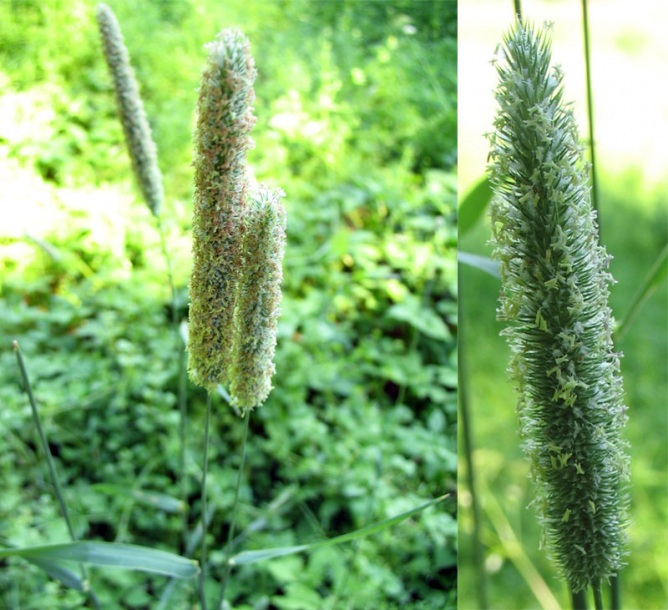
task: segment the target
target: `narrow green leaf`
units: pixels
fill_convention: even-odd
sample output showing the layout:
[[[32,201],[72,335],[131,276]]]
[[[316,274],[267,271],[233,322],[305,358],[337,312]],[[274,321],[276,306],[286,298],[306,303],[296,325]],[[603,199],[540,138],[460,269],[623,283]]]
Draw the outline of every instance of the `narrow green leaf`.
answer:
[[[182,501],[171,496],[150,490],[134,489],[128,489],[119,485],[107,484],[96,484],[92,488],[103,493],[115,496],[125,496],[133,499],[139,503],[147,506],[151,506],[169,513],[176,513],[183,512],[185,508]]]
[[[232,557],[229,562],[234,565],[245,565],[258,562],[263,560],[287,555],[313,549],[324,546],[349,542],[378,532],[388,528],[441,501],[446,498],[447,494],[431,500],[415,508],[401,514],[337,537],[323,540],[308,544],[293,546],[242,552]]]
[[[643,305],[651,296],[658,286],[662,284],[668,276],[668,244],[666,244],[653,265],[640,288],[634,297],[628,310],[618,323],[615,332],[615,338],[618,340],[622,338],[630,325]]]
[[[198,571],[198,565],[196,561],[187,559],[172,553],[140,546],[100,542],[74,542],[76,543],[49,545],[35,547],[4,549],[0,549],[0,557],[17,556],[22,557],[29,561],[54,562],[69,561],[98,566],[114,567],[160,574],[180,578],[186,578],[194,576]]]
[[[68,587],[80,591],[85,591],[84,582],[81,577],[64,566],[57,562],[50,559],[45,559],[37,557],[31,557],[29,556],[24,558],[41,569],[51,577],[61,582]]]
[[[470,266],[489,274],[498,279],[500,279],[500,263],[487,257],[465,252],[458,251],[458,260],[459,262]]]
[[[475,185],[461,200],[458,209],[458,228],[460,236],[470,231],[484,214],[492,198],[492,191],[487,177],[482,177]]]

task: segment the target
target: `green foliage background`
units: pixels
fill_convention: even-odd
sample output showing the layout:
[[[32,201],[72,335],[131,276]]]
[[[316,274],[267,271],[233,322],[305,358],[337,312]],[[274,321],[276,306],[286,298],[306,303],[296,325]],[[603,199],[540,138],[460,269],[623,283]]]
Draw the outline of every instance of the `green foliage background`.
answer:
[[[205,55],[203,47],[223,27],[239,25],[249,37],[258,69],[255,141],[249,160],[257,177],[287,191],[288,241],[274,393],[252,417],[240,519],[241,530],[260,518],[262,528],[247,533],[239,548],[250,549],[301,543],[345,532],[401,512],[456,487],[456,3],[433,1],[251,2],[118,0],[110,3],[122,26],[157,142],[167,198],[163,219],[178,288],[180,318],[187,316],[192,181],[191,138],[196,90]],[[80,0],[21,1],[0,3],[0,273],[0,421],[4,440],[0,454],[0,544],[22,546],[65,541],[68,536],[54,500],[11,349],[11,339],[20,340],[79,537],[142,544],[179,552],[181,506],[159,495],[149,501],[137,491],[178,497],[177,341],[170,324],[170,299],[157,231],[134,186],[94,20],[94,4]],[[234,571],[229,593],[235,608],[443,608],[455,605],[456,527],[454,502],[446,502],[395,528],[358,544],[279,559]],[[220,398],[215,409],[208,499],[215,512],[208,534],[213,577],[220,574],[242,429],[239,420]],[[8,608],[81,607],[83,599],[17,559],[0,563],[0,599]],[[153,608],[165,585],[163,578],[97,569],[91,577],[104,608]],[[190,386],[188,440],[190,526],[198,515],[204,394]],[[170,607],[186,607],[193,583],[179,587]]]

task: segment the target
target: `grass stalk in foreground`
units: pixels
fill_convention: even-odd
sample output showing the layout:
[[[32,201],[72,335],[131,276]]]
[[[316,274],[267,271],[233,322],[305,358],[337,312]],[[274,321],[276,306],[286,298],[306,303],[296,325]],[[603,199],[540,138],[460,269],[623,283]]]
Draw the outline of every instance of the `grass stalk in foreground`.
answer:
[[[24,385],[25,390],[28,396],[31,408],[34,423],[39,435],[41,445],[45,455],[49,470],[50,476],[61,511],[61,513],[66,523],[71,540],[76,543],[76,537],[57,473],[55,463],[44,431],[41,422],[37,405],[34,396],[25,364],[18,341],[14,340],[13,346]],[[88,574],[84,565],[80,566],[83,579],[86,583],[89,597],[96,608],[100,607],[94,592],[90,586]]]
[[[203,466],[201,488],[201,509],[202,531],[200,561],[199,589],[200,601],[203,610],[207,608],[205,592],[206,573],[207,549],[206,542],[207,520],[207,511],[206,502],[207,498],[206,487],[208,468],[208,453],[212,398],[210,393],[207,393],[205,424]]]

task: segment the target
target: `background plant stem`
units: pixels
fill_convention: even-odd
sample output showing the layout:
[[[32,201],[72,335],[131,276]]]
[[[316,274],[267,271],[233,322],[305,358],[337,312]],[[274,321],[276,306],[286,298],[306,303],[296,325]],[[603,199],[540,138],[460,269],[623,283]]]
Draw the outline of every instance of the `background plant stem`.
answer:
[[[592,206],[597,213],[597,217],[599,238],[599,243],[601,240],[601,232],[600,217],[598,216],[599,208],[597,182],[594,130],[593,96],[591,82],[591,70],[588,15],[587,0],[582,0],[582,7],[585,69],[586,79],[587,103],[588,125],[588,135],[590,146],[591,170],[591,180],[592,184],[591,199]]]
[[[463,317],[459,315],[458,338],[458,399],[464,452],[467,468],[468,486],[471,498],[471,507],[473,519],[473,530],[472,551],[477,583],[476,589],[479,608],[487,608],[486,578],[483,563],[483,554],[480,539],[480,512],[477,500],[476,486],[472,450],[473,445],[472,440],[471,422],[468,411],[467,392],[467,381],[465,347],[463,328]],[[460,290],[460,308],[462,302]]]

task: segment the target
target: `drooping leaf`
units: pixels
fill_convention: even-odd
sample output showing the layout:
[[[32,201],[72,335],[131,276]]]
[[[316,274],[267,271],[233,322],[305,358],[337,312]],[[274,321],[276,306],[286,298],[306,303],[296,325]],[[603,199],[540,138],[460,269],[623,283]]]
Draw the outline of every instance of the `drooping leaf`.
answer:
[[[229,560],[234,565],[244,565],[258,562],[264,560],[309,550],[329,545],[338,544],[355,540],[379,532],[405,520],[414,515],[445,499],[447,494],[431,500],[417,507],[393,517],[334,538],[327,539],[308,544],[240,552]]]

